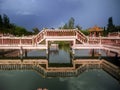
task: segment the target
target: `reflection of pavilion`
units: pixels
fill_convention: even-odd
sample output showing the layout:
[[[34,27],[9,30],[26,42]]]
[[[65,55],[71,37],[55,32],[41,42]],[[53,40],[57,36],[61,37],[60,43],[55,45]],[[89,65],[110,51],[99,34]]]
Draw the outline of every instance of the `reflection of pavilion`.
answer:
[[[98,50],[91,49],[89,53],[91,57],[92,56],[98,56],[96,57],[101,56],[101,52],[102,51]]]
[[[51,44],[49,47],[49,53],[58,54],[59,52],[59,48],[58,44]]]
[[[59,49],[59,45],[57,44],[51,44],[49,48],[50,48],[50,51],[55,51]]]
[[[102,35],[103,33],[103,29],[97,26],[95,26],[93,27],[88,29],[89,33],[90,32],[89,36],[92,37],[98,37]]]

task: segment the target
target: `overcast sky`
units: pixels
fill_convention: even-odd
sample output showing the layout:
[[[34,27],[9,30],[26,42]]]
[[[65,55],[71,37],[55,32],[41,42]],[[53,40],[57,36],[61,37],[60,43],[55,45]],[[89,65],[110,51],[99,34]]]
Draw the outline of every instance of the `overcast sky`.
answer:
[[[42,28],[46,27],[51,28],[55,28],[59,27],[64,24],[72,17],[75,19],[75,23],[80,25],[83,29],[86,29],[95,25],[97,25],[101,27],[107,26],[109,17],[113,17],[113,23],[116,25],[120,25],[120,0],[0,0],[0,14],[5,14],[9,17],[11,22],[24,27],[30,30],[35,27]]]

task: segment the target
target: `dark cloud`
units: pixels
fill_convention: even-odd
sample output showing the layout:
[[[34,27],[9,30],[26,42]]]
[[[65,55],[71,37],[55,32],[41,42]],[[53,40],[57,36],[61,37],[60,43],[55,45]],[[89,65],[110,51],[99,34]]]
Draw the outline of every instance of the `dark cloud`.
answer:
[[[37,27],[41,28],[46,27],[50,28],[53,27],[58,27],[61,25],[62,25],[67,22],[70,17],[74,17],[77,24],[79,24],[84,28],[88,28],[94,25],[105,26],[107,25],[107,19],[112,16],[115,24],[120,25],[120,14],[119,10],[120,6],[120,0],[90,0],[92,1],[86,0],[47,0],[0,0],[0,13],[4,13],[8,15],[10,17],[11,21],[21,26],[23,26],[29,29],[32,29],[33,27]]]

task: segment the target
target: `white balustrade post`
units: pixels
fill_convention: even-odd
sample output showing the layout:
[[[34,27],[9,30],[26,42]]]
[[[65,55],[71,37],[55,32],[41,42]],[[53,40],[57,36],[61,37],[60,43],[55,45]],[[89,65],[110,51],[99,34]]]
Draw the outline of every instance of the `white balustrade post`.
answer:
[[[48,40],[46,40],[46,54],[48,54]]]
[[[100,46],[101,44],[101,35],[100,37]]]
[[[22,61],[23,57],[23,49],[21,45],[20,47],[20,58]]]
[[[3,44],[3,35],[2,37],[2,46]]]
[[[21,43],[22,36],[20,39],[20,47],[22,43],[22,41]]]
[[[74,51],[75,48],[76,42],[75,38],[73,42],[72,53],[75,54],[75,49]]]

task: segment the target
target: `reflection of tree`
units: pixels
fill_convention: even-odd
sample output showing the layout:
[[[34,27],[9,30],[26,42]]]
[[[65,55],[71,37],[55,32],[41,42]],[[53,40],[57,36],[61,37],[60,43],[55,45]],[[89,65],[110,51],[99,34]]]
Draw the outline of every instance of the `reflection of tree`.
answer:
[[[61,44],[63,45],[59,45],[59,49],[61,49],[67,52],[70,52],[70,48],[69,44]]]

